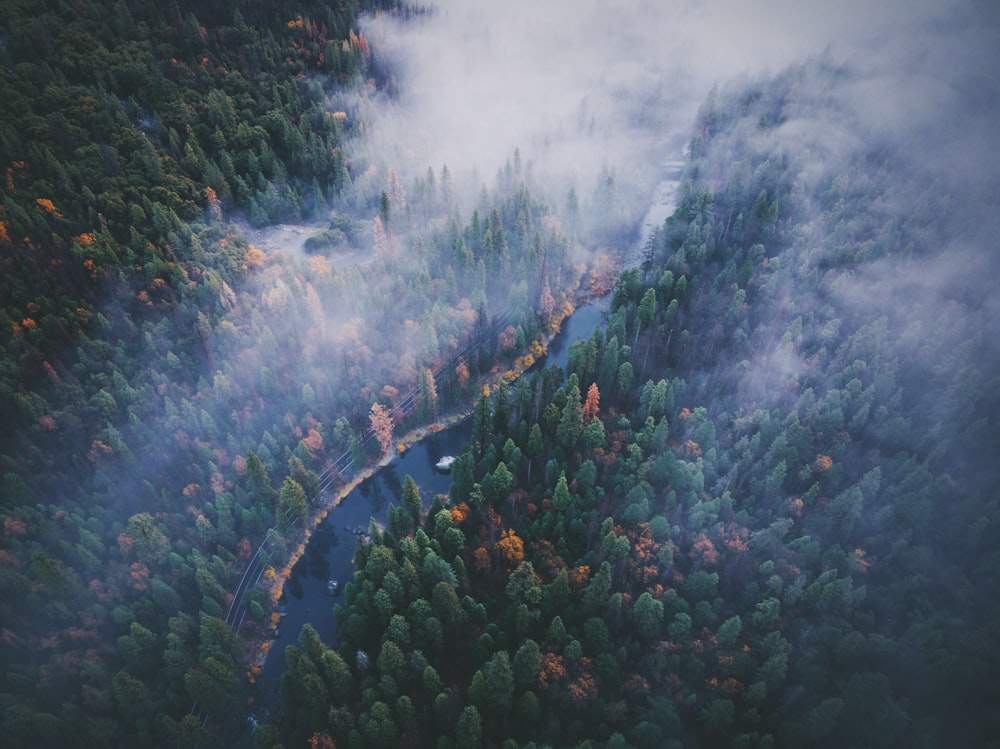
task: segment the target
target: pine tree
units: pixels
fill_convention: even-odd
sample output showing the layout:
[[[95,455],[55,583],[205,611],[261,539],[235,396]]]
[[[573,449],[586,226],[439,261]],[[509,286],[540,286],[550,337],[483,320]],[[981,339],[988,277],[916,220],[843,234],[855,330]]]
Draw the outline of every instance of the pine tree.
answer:
[[[575,451],[579,437],[583,428],[583,413],[579,387],[574,384],[567,393],[566,404],[563,409],[557,432],[558,443],[568,453]]]
[[[414,527],[419,527],[423,509],[421,496],[417,485],[411,476],[407,474],[404,479],[402,498],[402,503],[408,512],[412,521]]]

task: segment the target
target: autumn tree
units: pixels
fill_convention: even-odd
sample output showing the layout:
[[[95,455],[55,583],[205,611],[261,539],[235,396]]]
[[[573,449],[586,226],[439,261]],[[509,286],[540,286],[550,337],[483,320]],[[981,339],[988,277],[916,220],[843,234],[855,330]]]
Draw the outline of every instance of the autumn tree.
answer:
[[[586,399],[583,406],[583,421],[584,425],[589,425],[592,419],[596,417],[599,411],[600,393],[596,382],[593,382],[588,389]]]
[[[379,403],[374,403],[371,408],[369,417],[370,425],[380,449],[380,454],[384,456],[390,453],[393,448],[393,434],[394,426],[391,413]]]
[[[500,558],[507,568],[512,570],[518,566],[524,559],[524,545],[522,540],[513,530],[507,529],[502,532],[500,540],[497,542],[495,547]]]
[[[539,297],[538,306],[538,314],[544,328],[548,328],[551,323],[555,306],[555,301],[552,295],[549,285],[548,278],[546,277]]]
[[[436,417],[438,412],[438,396],[436,384],[433,372],[429,368],[424,368],[420,370],[419,386],[421,408],[425,419],[432,419]]]

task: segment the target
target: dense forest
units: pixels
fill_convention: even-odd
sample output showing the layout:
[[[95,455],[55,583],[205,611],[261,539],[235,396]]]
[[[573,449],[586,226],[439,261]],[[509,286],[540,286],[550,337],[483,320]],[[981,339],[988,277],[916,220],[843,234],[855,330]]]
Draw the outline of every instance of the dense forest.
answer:
[[[427,497],[409,480],[388,521],[356,546],[357,575],[336,610],[338,641],[324,643],[309,626],[287,651],[281,713],[253,733],[257,747],[378,747],[990,746],[1000,732],[996,670],[997,469],[1000,351],[989,333],[998,312],[994,261],[996,179],[958,179],[932,151],[943,142],[907,122],[888,129],[864,111],[867,72],[824,58],[711,92],[693,124],[678,210],[648,240],[640,263],[615,276],[614,254],[634,242],[652,172],[648,154],[667,95],[642,81],[649,102],[615,93],[624,120],[653,130],[629,166],[547,183],[517,148],[489,179],[463,172],[467,165],[396,163],[367,136],[406,80],[381,42],[382,23],[420,24],[433,10],[394,0],[193,2],[8,0],[0,5],[0,415],[0,729],[6,747],[188,747],[248,744],[244,697],[275,612],[274,587],[313,515],[338,489],[385,457],[405,430],[472,408],[473,441],[454,465],[450,495]],[[529,367],[579,297],[608,289],[607,324],[573,347],[567,369]],[[274,249],[254,236],[282,223],[305,227],[303,251]],[[616,134],[598,107],[581,107],[578,128],[608,145]],[[267,558],[260,584],[234,595],[258,548]],[[991,91],[990,68],[954,91]],[[972,138],[982,122],[967,116],[960,129]]]
[[[8,747],[212,745],[244,721],[238,712],[256,637],[266,632],[273,603],[266,585],[299,540],[311,503],[377,458],[405,428],[473,402],[480,377],[530,363],[531,344],[564,314],[587,272],[577,252],[592,226],[574,212],[565,228],[515,152],[463,218],[447,163],[404,181],[392,166],[351,150],[352,139],[364,131],[357,96],[393,97],[394,78],[359,24],[359,13],[419,14],[392,2],[147,3],[43,3],[24,0],[0,7],[0,133],[4,179],[0,212],[0,289],[2,534],[0,538],[0,724]],[[237,633],[227,620],[237,582],[258,545],[266,541],[269,575],[249,596],[248,616]],[[304,254],[268,251],[248,241],[249,229],[281,222],[313,225]],[[374,406],[389,439],[371,439]]]
[[[858,136],[843,150],[830,139],[852,111],[847,95],[864,76],[824,58],[710,95],[695,122],[680,206],[650,240],[640,267],[624,272],[615,287],[606,326],[572,348],[567,372],[548,367],[478,401],[472,443],[455,464],[450,495],[425,498],[409,479],[384,531],[356,548],[357,573],[337,610],[339,641],[324,643],[309,626],[286,652],[283,721],[257,731],[257,746],[616,747],[993,746],[1000,729],[996,706],[997,536],[998,348],[988,334],[996,297],[994,258],[973,250],[984,236],[976,199],[963,204],[923,162],[916,141],[894,143],[855,119]]]

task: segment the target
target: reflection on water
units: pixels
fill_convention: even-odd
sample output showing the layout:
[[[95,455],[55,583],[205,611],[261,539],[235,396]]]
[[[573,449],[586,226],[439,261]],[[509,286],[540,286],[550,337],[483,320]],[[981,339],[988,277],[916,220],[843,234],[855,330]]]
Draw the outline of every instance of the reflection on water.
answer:
[[[284,646],[295,643],[304,624],[308,622],[315,628],[324,642],[333,643],[337,637],[333,609],[342,599],[327,593],[327,581],[337,579],[342,586],[353,579],[353,556],[358,532],[366,531],[372,518],[384,524],[390,503],[399,502],[405,475],[410,475],[418,485],[426,509],[437,493],[447,494],[451,479],[450,475],[437,470],[435,465],[444,455],[458,455],[468,446],[472,430],[472,419],[467,419],[453,427],[426,437],[347,495],[313,531],[305,552],[293,568],[284,587],[279,609],[284,613],[280,628],[281,635],[268,654],[255,688],[256,717],[263,720],[277,706],[280,678],[285,669]],[[548,353],[539,366],[567,366],[569,346],[577,340],[590,336],[602,320],[605,304],[583,306],[564,322],[562,330],[550,343]]]
[[[418,485],[426,508],[436,494],[449,492],[450,476],[435,469],[435,465],[444,455],[459,455],[467,446],[472,432],[472,419],[467,420],[441,432],[429,435],[350,493],[312,533],[306,552],[293,568],[280,602],[280,610],[285,613],[281,625],[282,637],[270,650],[254,690],[256,719],[268,720],[278,705],[278,685],[285,668],[284,645],[295,643],[304,624],[309,621],[325,643],[334,643],[336,636],[333,608],[342,598],[328,594],[327,581],[337,579],[342,587],[353,578],[353,555],[358,532],[366,531],[372,518],[384,524],[389,504],[400,500],[404,477],[409,474]],[[595,304],[582,307],[564,321],[561,332],[550,342],[547,354],[536,366],[567,366],[569,347],[578,340],[590,337],[596,327],[603,325],[610,298],[606,297]],[[643,225],[643,240],[626,261],[627,266],[634,265],[649,233],[663,222],[674,210],[681,161],[667,161],[663,183]]]
[[[429,435],[376,474],[365,481],[344,498],[313,531],[305,552],[293,568],[279,603],[284,615],[280,627],[281,635],[268,654],[255,688],[256,716],[264,720],[269,707],[276,707],[280,676],[285,671],[284,645],[295,643],[304,624],[308,622],[315,628],[324,642],[331,643],[337,638],[332,608],[343,599],[327,593],[327,581],[337,579],[342,586],[353,578],[354,569],[352,560],[357,538],[355,530],[366,531],[372,518],[384,524],[389,504],[400,500],[404,477],[409,474],[418,485],[426,508],[437,493],[448,494],[451,476],[437,471],[434,465],[445,455],[458,455],[465,449],[471,437],[472,421],[468,420],[441,432]]]

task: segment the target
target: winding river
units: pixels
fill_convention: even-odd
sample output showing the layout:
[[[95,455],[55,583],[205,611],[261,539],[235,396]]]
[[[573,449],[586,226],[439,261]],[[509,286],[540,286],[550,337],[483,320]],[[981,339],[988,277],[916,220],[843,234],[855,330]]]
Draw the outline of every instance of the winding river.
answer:
[[[303,626],[310,622],[325,643],[335,642],[337,633],[333,613],[334,604],[342,600],[340,595],[333,597],[327,592],[327,582],[334,578],[342,585],[353,578],[353,554],[356,540],[355,529],[366,529],[371,518],[384,523],[388,506],[400,498],[404,477],[409,474],[419,486],[425,507],[437,493],[448,493],[451,476],[437,470],[434,466],[443,455],[458,455],[470,440],[472,428],[471,418],[445,430],[428,435],[348,494],[313,531],[305,552],[292,569],[279,602],[283,616],[279,629],[280,634],[269,651],[252,692],[253,704],[251,722],[273,720],[279,704],[280,677],[285,670],[284,646],[295,643]],[[574,342],[590,336],[601,323],[609,300],[606,296],[597,303],[581,307],[563,322],[562,328],[549,344],[547,356],[535,366],[567,365],[569,348]],[[637,266],[648,236],[674,211],[682,166],[682,160],[672,158],[663,163],[662,179],[642,225],[641,240],[626,259],[625,267]]]

